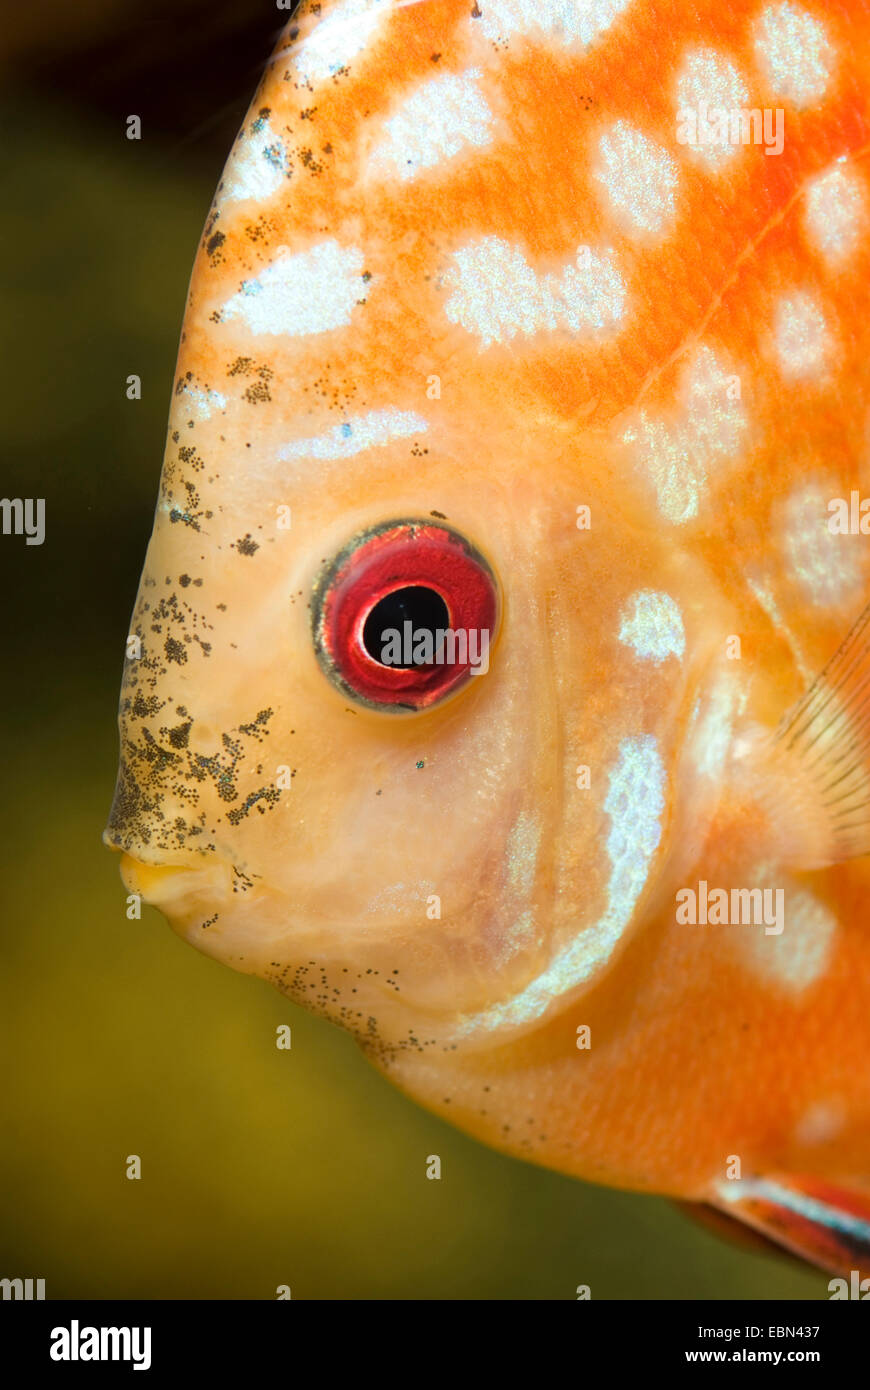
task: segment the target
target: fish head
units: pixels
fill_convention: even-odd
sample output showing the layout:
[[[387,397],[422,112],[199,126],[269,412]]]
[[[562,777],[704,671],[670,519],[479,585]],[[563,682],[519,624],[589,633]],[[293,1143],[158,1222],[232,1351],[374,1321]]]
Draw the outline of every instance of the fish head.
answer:
[[[261,976],[373,1044],[396,1048],[424,1036],[445,1046],[522,1031],[600,975],[654,883],[669,840],[668,767],[677,757],[709,657],[684,662],[684,620],[674,600],[687,579],[629,491],[613,487],[619,463],[603,438],[504,398],[481,368],[470,387],[448,381],[440,401],[426,400],[426,375],[415,371],[397,392],[406,409],[372,412],[288,449],[286,420],[252,412],[234,371],[233,348],[205,418],[201,399],[183,387],[175,395],[158,509],[133,621],[121,703],[121,767],[107,841],[124,852],[124,880],[197,947],[245,972]],[[485,633],[476,662],[396,668],[373,660],[366,648],[366,622],[391,595],[439,594],[459,635]],[[473,440],[452,395],[481,393]],[[206,373],[192,346],[187,357],[197,380]]]
[[[663,357],[656,336],[674,315],[632,293],[620,264],[637,256],[637,229],[576,198],[595,182],[602,116],[573,71],[541,71],[524,41],[517,69],[457,4],[445,24],[430,10],[337,5],[321,20],[309,9],[278,50],[230,158],[197,255],[184,324],[157,513],[130,633],[121,704],[121,769],[106,841],[124,853],[124,879],[196,946],[338,1021],[373,1048],[480,1046],[532,1029],[602,978],[665,880],[675,844],[693,846],[705,825],[732,696],[723,690],[721,630],[729,630],[730,599],[699,550],[680,543],[637,460],[638,440],[658,429],[673,456],[718,450],[743,427],[721,362],[707,346],[667,370],[661,392],[678,398],[672,423],[652,424],[637,402]],[[452,660],[383,659],[370,643],[443,623],[467,643]],[[670,511],[690,516],[701,479],[671,461]],[[567,100],[586,135],[587,156],[565,160],[558,114]],[[541,172],[542,151],[574,180],[575,196],[555,204]],[[372,73],[389,71],[391,85],[369,121],[359,102]],[[652,348],[623,350],[628,321],[651,324]],[[542,115],[531,139],[510,123],[539,103]],[[420,134],[420,102],[431,105],[430,147]],[[397,149],[407,146],[419,165],[409,179]],[[575,36],[569,56],[582,68],[583,46]],[[706,776],[681,775],[687,758]]]

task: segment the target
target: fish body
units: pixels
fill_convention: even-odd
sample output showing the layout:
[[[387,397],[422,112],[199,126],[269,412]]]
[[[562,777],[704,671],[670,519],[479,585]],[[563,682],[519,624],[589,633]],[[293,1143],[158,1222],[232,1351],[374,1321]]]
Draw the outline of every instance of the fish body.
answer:
[[[719,1206],[835,1269],[870,1251],[870,953],[867,932],[863,630],[825,676],[870,593],[862,491],[868,491],[870,15],[862,4],[670,4],[636,0],[342,3],[304,6],[281,37],[229,160],[202,238],[187,303],[157,512],[128,644],[121,704],[121,769],[106,841],[123,852],[124,879],[195,945],[351,1031],[375,1065],[418,1100],[494,1147],[585,1179]],[[463,631],[486,634],[485,663],[372,665],[365,623],[386,613],[400,637],[423,589]]]

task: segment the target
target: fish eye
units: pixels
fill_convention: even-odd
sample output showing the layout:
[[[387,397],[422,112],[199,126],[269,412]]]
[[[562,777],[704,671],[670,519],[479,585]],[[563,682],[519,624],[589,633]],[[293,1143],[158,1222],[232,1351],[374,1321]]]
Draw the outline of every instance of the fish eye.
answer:
[[[388,521],[357,536],[327,565],[313,592],[312,629],[318,661],[330,681],[355,701],[388,713],[432,708],[488,669],[490,649],[496,636],[500,608],[499,589],[491,567],[470,542],[450,526],[426,520]]]

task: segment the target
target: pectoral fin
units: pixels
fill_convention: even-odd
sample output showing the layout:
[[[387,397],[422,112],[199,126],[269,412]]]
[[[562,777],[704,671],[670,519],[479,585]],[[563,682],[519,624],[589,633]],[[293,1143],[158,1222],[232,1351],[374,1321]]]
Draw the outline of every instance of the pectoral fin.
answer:
[[[868,605],[823,670],[773,734],[748,733],[735,748],[736,766],[745,784],[752,789],[752,799],[763,806],[769,824],[776,827],[776,852],[781,861],[803,868],[821,867],[870,853],[870,609]]]

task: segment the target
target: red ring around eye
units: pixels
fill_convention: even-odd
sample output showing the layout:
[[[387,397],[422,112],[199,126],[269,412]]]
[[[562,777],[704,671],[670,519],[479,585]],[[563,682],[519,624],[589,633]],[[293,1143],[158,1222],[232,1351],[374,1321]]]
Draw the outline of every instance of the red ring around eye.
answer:
[[[341,551],[314,589],[313,630],[318,658],[330,679],[354,699],[381,710],[420,710],[434,705],[488,669],[489,652],[496,634],[499,606],[497,583],[489,565],[465,538],[449,527],[424,520],[388,522],[358,537]]]

